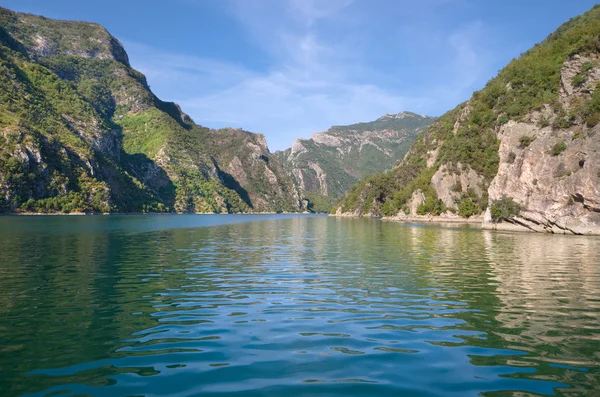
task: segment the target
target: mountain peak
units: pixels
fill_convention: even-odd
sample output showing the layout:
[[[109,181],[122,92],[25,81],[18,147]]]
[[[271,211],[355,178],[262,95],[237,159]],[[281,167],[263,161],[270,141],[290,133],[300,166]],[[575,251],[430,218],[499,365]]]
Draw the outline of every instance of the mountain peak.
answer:
[[[423,115],[408,111],[402,111],[396,114],[385,114],[377,120],[394,119],[402,119],[411,117],[412,118],[430,118],[429,116]]]
[[[15,12],[0,6],[0,24],[11,36],[22,44],[31,58],[43,57],[49,57],[61,55],[69,55],[91,59],[111,59],[130,67],[129,59],[121,42],[109,33],[103,26],[96,23],[79,21],[57,20],[31,14]]]

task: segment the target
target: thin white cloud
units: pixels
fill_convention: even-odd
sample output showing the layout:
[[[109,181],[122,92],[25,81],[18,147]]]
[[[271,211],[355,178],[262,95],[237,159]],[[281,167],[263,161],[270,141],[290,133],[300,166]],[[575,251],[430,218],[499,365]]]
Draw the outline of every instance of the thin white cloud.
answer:
[[[246,68],[229,63],[185,54],[181,54],[166,50],[159,49],[146,45],[124,40],[123,44],[135,63],[134,67],[146,74],[151,83],[155,82],[159,84],[178,84],[183,81],[208,83],[212,86],[228,87],[234,82],[240,82],[253,76],[255,74]]]
[[[458,72],[460,79],[459,85],[465,88],[471,87],[477,80],[483,71],[483,67],[487,66],[482,58],[484,55],[482,54],[483,48],[476,49],[476,40],[482,33],[483,25],[479,20],[465,27],[454,33],[448,38],[448,42],[455,52],[453,69]]]
[[[357,3],[347,0],[265,0],[257,1],[231,0],[225,3],[234,18],[245,30],[249,38],[264,51],[270,63],[266,70],[256,72],[243,65],[170,52],[129,42],[125,43],[134,67],[144,72],[156,93],[164,99],[178,102],[198,123],[213,127],[233,126],[265,134],[273,150],[290,147],[294,139],[308,136],[331,126],[375,119],[383,114],[405,110],[427,113],[445,103],[446,111],[467,98],[490,64],[483,48],[484,26],[477,21],[449,32],[432,29],[419,35],[411,32],[411,25],[390,26],[390,30],[406,41],[421,42],[424,48],[436,56],[426,66],[433,72],[417,84],[409,72],[405,75],[365,53],[370,49],[362,44],[370,38],[362,25],[374,22],[361,20],[361,9],[354,9]],[[390,52],[405,51],[405,43],[398,41],[389,48]],[[402,70],[403,55],[399,54],[393,59]]]
[[[353,3],[353,0],[330,0],[326,1],[318,0],[289,0],[289,8],[294,15],[308,26],[310,26],[316,21],[337,13],[342,9]]]

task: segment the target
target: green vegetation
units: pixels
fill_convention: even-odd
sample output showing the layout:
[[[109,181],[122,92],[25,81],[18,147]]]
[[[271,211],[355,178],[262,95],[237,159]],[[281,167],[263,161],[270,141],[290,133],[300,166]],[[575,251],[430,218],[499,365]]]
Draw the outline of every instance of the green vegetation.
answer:
[[[177,188],[176,211],[180,212],[219,213],[223,212],[230,213],[239,213],[248,211],[248,207],[234,191],[225,187],[214,180],[207,180],[201,175],[196,172],[181,171],[175,184]]]
[[[508,155],[507,158],[507,162],[511,164],[516,160],[516,155],[515,153],[511,151]]]
[[[222,175],[225,186],[238,193],[253,211],[298,212],[292,179],[284,170],[275,157],[267,149],[261,136],[239,129],[226,128],[218,130],[212,130],[194,125],[190,130],[181,134],[173,140],[174,150],[180,151],[192,149],[205,152],[223,166]],[[234,176],[227,173],[225,168],[246,181],[242,187]]]
[[[462,194],[458,203],[458,215],[468,218],[474,215],[478,215],[482,213],[486,209],[488,205],[488,201],[487,192],[484,192],[481,197],[477,194],[473,188],[468,188],[467,191]]]
[[[460,200],[458,208],[458,215],[468,218],[474,215],[481,213],[481,208],[471,198],[467,197]]]
[[[133,115],[128,114],[117,121],[118,125],[126,132],[123,135],[123,148],[126,153],[143,153],[150,157],[154,157],[157,153],[164,145],[165,141],[170,134],[170,132],[175,130],[179,127],[175,121],[166,114],[155,108],[151,108],[147,110]]]
[[[329,131],[333,133],[346,133],[351,131],[361,133],[367,131],[400,130],[418,130],[430,124],[436,118],[425,116],[421,116],[415,113],[409,112],[403,112],[400,114],[404,117],[396,117],[396,115],[387,115],[371,122],[363,122],[345,126],[333,126]]]
[[[518,216],[520,212],[520,206],[509,197],[503,196],[501,199],[493,201],[490,207],[491,216],[494,222],[499,222],[505,220],[509,220],[516,216]]]
[[[581,86],[586,80],[585,76],[581,75],[582,74],[577,74],[577,75],[573,77],[572,82],[573,85],[576,86]]]
[[[519,140],[520,145],[519,146],[521,149],[526,148],[534,141],[535,141],[536,137],[534,136],[533,136],[524,135],[520,137]]]
[[[594,63],[590,62],[585,62],[582,66],[581,72],[574,76],[572,80],[572,84],[577,87],[583,85],[587,79],[587,76],[590,70],[594,69]]]
[[[551,151],[551,153],[553,156],[557,156],[561,154],[566,150],[567,146],[565,142],[563,141],[558,141],[553,147]]]
[[[82,125],[95,122],[99,128],[105,128],[107,124],[98,121],[96,111],[85,101],[81,99],[73,88],[45,68],[27,61],[20,53],[9,47],[0,45],[0,126],[5,132],[0,153],[0,176],[4,175],[9,191],[0,193],[4,197],[3,204],[4,210],[24,210],[40,212],[60,211],[105,212],[110,209],[106,183],[93,178],[85,171],[85,165],[94,159],[93,147],[75,132]],[[32,167],[36,159],[45,160],[46,168]]]
[[[582,104],[579,108],[575,108],[574,112],[579,112],[581,116],[585,121],[587,126],[591,128],[597,125],[600,121],[600,89],[598,85],[594,91],[590,102]]]
[[[308,201],[307,210],[314,213],[329,213],[334,206],[336,200],[331,197],[318,194],[311,192],[307,191],[304,193],[305,197]]]
[[[444,212],[446,208],[442,200],[430,196],[425,200],[426,201],[418,205],[417,212],[418,215],[425,215],[429,214],[437,216]]]

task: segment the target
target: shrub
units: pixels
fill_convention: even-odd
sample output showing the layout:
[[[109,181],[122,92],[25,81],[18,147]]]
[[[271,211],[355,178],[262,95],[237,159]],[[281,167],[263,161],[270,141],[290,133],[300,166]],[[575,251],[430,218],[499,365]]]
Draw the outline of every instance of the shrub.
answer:
[[[551,153],[553,156],[557,156],[561,154],[566,150],[567,146],[565,142],[563,141],[558,141],[553,147],[551,151]]]
[[[585,121],[587,126],[591,128],[592,127],[593,127],[599,123],[600,123],[600,113],[593,113],[585,117]]]
[[[586,80],[586,77],[580,73],[580,74],[575,75],[572,80],[572,84],[577,87],[578,86],[580,86],[584,84]]]
[[[437,216],[438,215],[445,211],[445,206],[442,200],[436,198],[430,195],[423,203],[418,206],[417,211],[417,215],[425,215],[429,214]]]
[[[594,68],[594,63],[589,61],[587,62],[583,63],[582,67],[581,74],[587,74],[590,70]]]
[[[525,148],[529,146],[536,138],[537,137],[533,136],[524,135],[519,138],[519,147],[521,148]]]
[[[386,216],[393,216],[397,214],[397,210],[394,204],[392,199],[387,199],[383,205],[381,209],[383,215]]]
[[[508,123],[509,119],[507,115],[505,114],[501,114],[503,115],[499,116],[497,123],[500,125],[504,125],[504,124]]]
[[[487,207],[488,203],[487,193],[484,189],[482,196],[479,196],[473,188],[469,188],[461,195],[460,200],[456,201],[458,208],[458,215],[469,218],[468,217],[482,213]]]
[[[592,62],[586,62],[582,65],[582,69],[581,72],[574,76],[572,80],[573,85],[577,87],[582,85],[585,83],[588,72],[592,69],[593,69],[594,65]]]
[[[462,185],[460,181],[457,181],[456,183],[451,186],[450,190],[457,193],[462,192]]]
[[[508,155],[507,158],[507,163],[511,163],[510,164],[514,163],[514,162],[516,158],[516,154],[515,153],[511,151]]]
[[[514,217],[519,215],[520,211],[520,207],[518,203],[514,202],[512,198],[504,196],[500,199],[495,201],[491,204],[490,209],[491,214],[493,222],[498,222],[504,220],[508,220]]]
[[[476,202],[475,202],[469,197],[465,197],[459,202],[458,215],[468,218],[473,215],[481,213],[481,210]]]
[[[314,213],[327,213],[331,212],[335,204],[335,199],[331,197],[325,196],[313,192],[305,191],[305,198],[308,202],[307,206],[307,210]]]

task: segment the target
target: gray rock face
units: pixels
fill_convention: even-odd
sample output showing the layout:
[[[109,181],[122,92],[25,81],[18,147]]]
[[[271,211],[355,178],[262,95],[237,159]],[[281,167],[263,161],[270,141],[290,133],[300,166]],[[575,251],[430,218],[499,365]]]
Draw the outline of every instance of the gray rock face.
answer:
[[[561,233],[590,234],[600,232],[600,133],[600,125],[588,131],[581,131],[581,127],[570,130],[554,130],[550,127],[542,128],[532,124],[509,122],[498,133],[501,143],[499,152],[501,161],[497,175],[493,180],[488,190],[490,203],[504,196],[511,197],[522,207],[520,215],[515,221],[518,226],[537,231],[548,231]],[[527,148],[522,148],[519,141],[521,136],[531,136],[536,138]],[[557,156],[552,153],[554,146],[561,142],[566,143],[566,149]],[[488,215],[486,222],[492,221]]]
[[[558,117],[547,105],[543,111],[534,113],[527,117],[528,123],[510,122],[498,130],[498,136],[501,142],[499,150],[500,164],[497,175],[491,183],[488,191],[490,203],[504,196],[511,197],[521,206],[520,216],[514,219],[513,226],[517,228],[558,233],[589,234],[600,234],[600,125],[588,129],[583,120],[578,120],[569,129],[558,129],[548,126],[543,128],[534,123],[542,119],[552,122]],[[589,100],[600,79],[600,70],[597,65],[597,56],[575,56],[565,62],[561,72],[559,101],[565,111],[583,101]],[[488,209],[484,222],[491,227],[499,227],[491,224],[491,217]],[[529,145],[523,145],[522,136],[533,140]]]
[[[579,99],[588,99],[596,88],[596,84],[600,77],[600,68],[591,65],[597,65],[598,57],[596,54],[586,56],[576,55],[565,63],[561,72],[559,100],[564,109],[569,109]],[[586,72],[582,73],[585,68],[591,68]],[[575,77],[581,74],[581,78],[579,80]]]
[[[480,197],[483,192],[484,186],[484,178],[468,166],[464,167],[460,163],[455,166],[450,166],[447,164],[442,165],[436,172],[430,181],[436,191],[438,198],[442,200],[447,207],[455,207],[457,202],[460,198],[461,194],[471,189]]]

